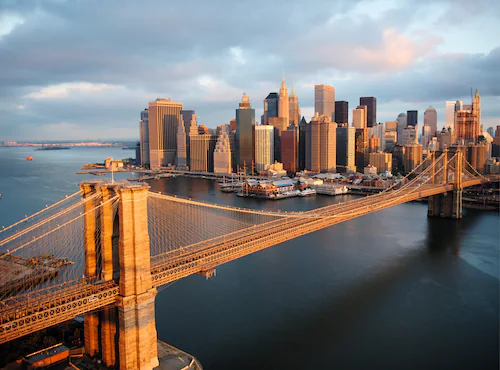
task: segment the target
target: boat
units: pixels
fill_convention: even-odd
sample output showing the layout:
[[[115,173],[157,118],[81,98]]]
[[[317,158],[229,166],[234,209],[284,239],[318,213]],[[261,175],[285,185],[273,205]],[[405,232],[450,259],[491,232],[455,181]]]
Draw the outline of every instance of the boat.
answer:
[[[287,191],[275,194],[274,197],[270,198],[271,199],[275,200],[288,198],[298,196],[302,193],[301,192],[300,190],[290,190],[292,191]]]
[[[28,156],[27,155],[26,160],[31,161],[33,160],[33,157],[32,156]]]
[[[314,190],[315,188],[317,194],[330,195],[334,196],[337,195],[342,195],[348,193],[348,189],[347,186],[339,186],[323,185],[319,185],[314,187]]]
[[[316,190],[310,188],[306,188],[300,192],[299,196],[303,197],[310,196],[315,196],[317,194]]]

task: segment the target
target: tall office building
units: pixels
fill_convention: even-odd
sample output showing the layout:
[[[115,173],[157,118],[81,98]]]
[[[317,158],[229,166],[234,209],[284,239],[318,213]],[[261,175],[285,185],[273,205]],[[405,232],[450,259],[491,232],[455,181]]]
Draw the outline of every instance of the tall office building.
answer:
[[[188,134],[190,130],[191,122],[192,118],[195,113],[195,111],[193,110],[181,110],[181,115],[184,122],[184,126],[186,134]]]
[[[411,144],[404,146],[403,163],[405,173],[408,173],[414,170],[422,161],[423,156],[422,145],[418,144]]]
[[[185,129],[184,121],[182,116],[182,114],[178,124],[177,139],[177,168],[181,170],[185,170],[188,166],[187,147],[187,137]]]
[[[299,124],[298,155],[298,170],[301,171],[307,168],[310,168],[310,164],[306,166],[306,157],[309,157],[308,150],[310,150],[307,142],[310,138],[308,135],[308,127],[309,125],[304,117],[302,117]]]
[[[279,94],[275,92],[271,92],[264,100],[264,115],[262,124],[266,125],[269,124],[269,118],[274,117],[278,117],[279,111]]]
[[[479,137],[482,133],[480,128],[481,126],[481,115],[480,98],[477,88],[475,94],[473,97],[472,104],[469,110],[464,107],[463,110],[457,110],[455,118],[455,128],[456,138],[459,140],[463,140],[467,142],[472,142],[476,143]]]
[[[485,172],[485,168],[487,156],[487,145],[484,143],[473,144],[471,143],[467,146],[466,155],[467,160],[475,170],[476,169],[479,173],[484,174]]]
[[[418,144],[418,138],[417,140],[418,134],[416,130],[416,129],[411,126],[407,126],[409,127],[404,128],[400,142],[404,146],[412,144]]]
[[[355,163],[357,172],[363,173],[364,168],[370,163],[368,161],[369,145],[368,128],[362,128],[360,129],[356,129],[355,134]]]
[[[335,104],[335,115],[334,120],[337,124],[341,124],[348,123],[348,102],[346,101],[336,101]]]
[[[348,127],[346,123],[342,126],[338,126],[336,130],[336,154],[337,172],[356,172],[355,157],[356,152],[355,149],[355,139],[356,127]]]
[[[318,113],[319,117],[323,115],[329,117],[331,121],[335,118],[334,114],[335,110],[335,87],[328,85],[324,84],[322,85],[315,85],[315,113]]]
[[[297,149],[298,143],[297,136],[299,132],[299,128],[295,126],[290,126],[287,131],[282,132],[281,139],[281,161],[285,170],[289,173],[295,173],[297,170]]]
[[[141,113],[140,128],[140,139],[141,161],[141,166],[145,167],[149,167],[150,163],[150,151],[149,140],[148,117],[148,109],[144,109]]]
[[[357,129],[367,128],[367,106],[358,106],[357,108],[353,110],[353,127]]]
[[[396,121],[386,121],[385,124],[385,130],[388,131],[397,132],[398,122]]]
[[[360,106],[367,106],[367,127],[372,127],[376,125],[377,121],[376,122],[377,108],[377,102],[375,97],[360,97]]]
[[[285,117],[271,117],[268,122],[268,126],[269,125],[274,127],[274,160],[281,162],[281,138],[282,132],[286,131],[288,127],[288,119]]]
[[[214,172],[213,152],[215,148],[216,142],[216,136],[211,134],[204,133],[192,136],[190,142],[191,146],[190,155],[191,171]]]
[[[407,126],[412,126],[416,128],[417,128],[418,122],[418,111],[416,110],[410,110],[408,111],[407,112]]]
[[[180,111],[184,124],[184,129],[186,136],[186,164],[189,168],[190,152],[190,139],[189,134],[191,130],[192,121],[193,117],[197,117],[195,115],[195,111],[193,110],[184,110],[184,109]]]
[[[429,125],[430,129],[430,134],[431,136],[435,136],[437,132],[437,113],[436,109],[431,106],[425,110],[424,115],[424,127]]]
[[[400,113],[397,118],[397,137],[398,143],[402,143],[401,142],[403,135],[403,131],[407,126],[407,117],[406,113]]]
[[[234,118],[230,120],[230,127],[233,132],[237,131],[236,130],[236,118]]]
[[[259,125],[255,127],[255,170],[259,173],[265,170],[266,165],[270,165],[274,163],[274,127],[269,125]]]
[[[445,127],[446,129],[451,128],[452,130],[456,129],[454,127],[455,113],[455,108],[456,102],[454,101],[446,101],[446,107],[445,105],[446,113],[445,111],[446,117]]]
[[[316,113],[310,123],[310,151],[311,159],[310,170],[314,172],[335,172],[336,168],[336,133],[337,125],[327,116],[320,116]]]
[[[300,114],[301,116],[298,100],[298,98],[295,92],[293,84],[292,83],[292,88],[291,93],[289,97],[289,125],[297,126],[298,127],[300,120]]]
[[[150,164],[151,168],[156,168],[176,163],[177,141],[177,131],[178,123],[181,117],[182,103],[176,102],[172,102],[171,99],[156,99],[155,101],[148,104],[148,123],[149,135],[150,157]]]
[[[214,173],[229,173],[233,172],[234,146],[234,135],[232,132],[230,125],[223,125],[218,136],[213,156],[214,156]]]
[[[237,110],[236,111],[236,148],[237,150],[236,161],[239,168],[246,166],[246,168],[251,168],[254,158],[254,146],[253,131],[255,120],[255,110],[251,108],[249,98],[246,94],[244,94]]]
[[[380,150],[384,150],[382,149],[385,148],[385,124],[383,123],[379,123],[374,126],[369,128],[369,134],[370,138],[373,135],[380,140]]]
[[[397,142],[397,133],[396,131],[392,131],[386,130],[384,134],[384,146],[382,149],[388,152],[393,152],[395,146]]]
[[[281,84],[280,93],[279,91],[278,112],[278,117],[286,119],[285,120],[287,128],[289,125],[289,101],[288,90],[285,83],[284,79],[283,79]]]
[[[382,173],[387,171],[392,172],[392,154],[390,153],[381,152],[377,152],[375,153],[369,153],[369,164],[370,164],[376,167],[378,171],[378,173]]]

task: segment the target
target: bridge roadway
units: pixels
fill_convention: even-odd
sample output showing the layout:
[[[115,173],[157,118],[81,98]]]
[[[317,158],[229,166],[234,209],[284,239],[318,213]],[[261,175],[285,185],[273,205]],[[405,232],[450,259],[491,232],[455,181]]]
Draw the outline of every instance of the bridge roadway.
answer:
[[[304,216],[282,218],[205,241],[152,257],[151,266],[153,286],[158,287],[193,274],[206,272],[220,265],[283,242],[336,224],[357,217],[399,204],[453,190],[453,185],[434,185],[430,184],[385,192],[304,212]],[[116,303],[116,299],[119,294],[119,288],[114,281],[105,282],[97,280],[88,281],[79,280],[43,290],[14,297],[6,301],[0,302],[0,344],[66,321],[75,317]],[[464,187],[475,186],[487,180],[475,179],[463,182]]]

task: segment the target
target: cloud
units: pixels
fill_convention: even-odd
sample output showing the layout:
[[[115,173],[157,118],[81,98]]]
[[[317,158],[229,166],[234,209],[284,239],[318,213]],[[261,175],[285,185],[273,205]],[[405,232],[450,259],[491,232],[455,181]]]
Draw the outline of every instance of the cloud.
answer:
[[[294,83],[304,113],[310,112],[313,105],[313,84],[328,83],[335,85],[337,100],[346,100],[355,108],[360,96],[376,96],[380,107],[379,121],[395,119],[388,113],[432,104],[438,107],[445,101],[467,96],[471,87],[478,87],[484,99],[483,117],[493,119],[499,110],[500,62],[500,45],[493,32],[481,34],[480,28],[459,26],[449,21],[450,11],[475,25],[484,22],[491,28],[499,28],[498,9],[491,0],[477,0],[473,10],[466,0],[378,1],[318,0],[312,5],[299,0],[277,1],[255,0],[252,5],[228,0],[168,2],[148,0],[142,3],[88,0],[84,1],[27,0],[4,2],[0,5],[0,31],[3,36],[0,40],[0,136],[14,139],[33,138],[42,128],[55,134],[57,129],[43,126],[63,122],[71,125],[60,132],[76,137],[82,134],[75,127],[84,127],[90,138],[101,137],[104,127],[118,136],[128,134],[138,135],[139,112],[157,97],[169,97],[196,111],[199,120],[212,128],[233,118],[243,91],[249,95],[257,117],[262,110],[262,101],[270,91],[278,91],[283,71],[289,86]]]
[[[36,91],[26,94],[23,98],[34,99],[53,99],[66,98],[73,94],[77,94],[100,93],[104,91],[123,89],[123,86],[104,84],[94,84],[87,82],[74,82],[70,83],[65,83],[44,87]]]

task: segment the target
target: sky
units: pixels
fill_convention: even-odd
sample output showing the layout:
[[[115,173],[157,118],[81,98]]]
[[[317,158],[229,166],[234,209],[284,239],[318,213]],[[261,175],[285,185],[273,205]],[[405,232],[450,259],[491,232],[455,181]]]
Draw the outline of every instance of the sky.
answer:
[[[358,105],[360,96],[375,96],[377,100],[377,122],[394,121],[399,113],[417,109],[422,123],[424,110],[431,105],[438,111],[438,129],[445,124],[445,101],[459,99],[470,105],[471,89],[478,89],[481,96],[482,122],[486,129],[500,124],[500,2],[496,0],[364,0],[275,0],[235,1],[231,0],[192,1],[158,0],[0,0],[0,140],[23,140],[138,139],[140,112],[151,100],[168,97],[183,104],[184,109],[195,109],[198,122],[213,128],[228,123],[234,116],[243,92],[248,95],[258,118],[263,113],[263,100],[269,92],[278,92],[283,75],[289,89],[294,84],[303,115],[309,120],[314,112],[314,85],[326,83],[335,86],[335,99],[348,101],[350,111]]]

